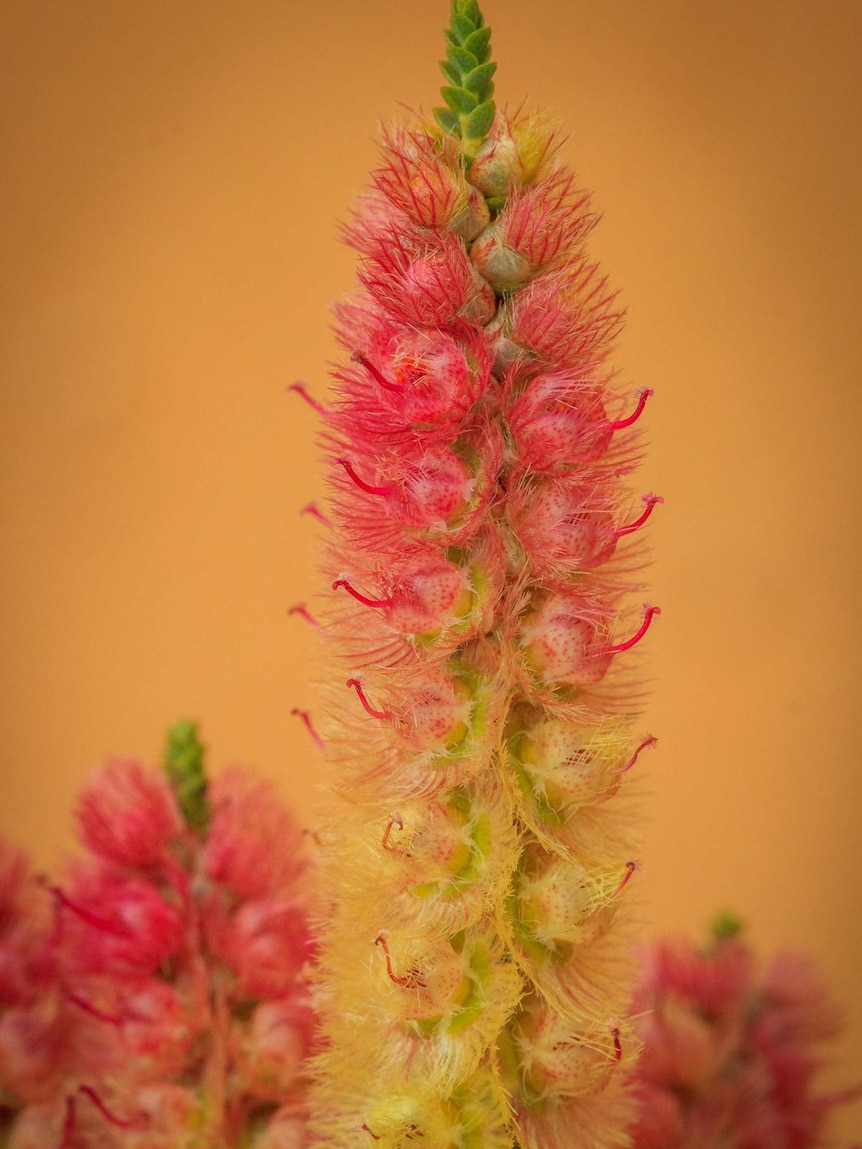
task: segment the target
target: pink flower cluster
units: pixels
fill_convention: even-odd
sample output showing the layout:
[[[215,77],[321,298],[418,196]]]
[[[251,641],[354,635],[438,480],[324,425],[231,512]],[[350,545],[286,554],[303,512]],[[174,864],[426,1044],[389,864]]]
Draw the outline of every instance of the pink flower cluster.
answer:
[[[115,760],[101,771],[81,795],[77,817],[84,854],[68,865],[58,885],[35,875],[23,854],[0,841],[0,1143],[11,1149],[217,1149],[298,1149],[305,1144],[305,1061],[314,1040],[306,970],[312,954],[306,902],[309,865],[301,831],[270,785],[236,768],[223,772],[206,789],[207,817],[200,831],[187,824],[173,790],[161,775],[129,760]]]
[[[645,1044],[635,1077],[641,1109],[633,1134],[635,1149],[811,1149],[822,1144],[830,1109],[859,1095],[859,1088],[830,1094],[816,1092],[813,1077],[823,1064],[823,1043],[841,1032],[841,1016],[808,962],[793,954],[780,954],[761,972],[750,949],[732,929],[701,951],[689,941],[662,941],[642,952],[641,978],[634,1006],[640,1012],[639,1035]]]

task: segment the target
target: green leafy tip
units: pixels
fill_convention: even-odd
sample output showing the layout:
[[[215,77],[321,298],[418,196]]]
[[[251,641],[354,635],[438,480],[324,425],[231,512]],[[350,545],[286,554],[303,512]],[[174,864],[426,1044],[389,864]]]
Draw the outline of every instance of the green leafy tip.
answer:
[[[744,927],[744,922],[738,915],[726,910],[718,914],[711,924],[711,937],[714,942],[718,942],[731,939],[741,933]]]
[[[492,124],[495,113],[493,77],[497,64],[490,62],[490,29],[484,25],[484,20],[476,0],[452,0],[450,25],[445,34],[447,45],[447,59],[439,63],[447,84],[440,91],[447,107],[434,108],[434,115],[441,128],[461,139],[464,154],[468,161],[473,159]]]
[[[168,729],[164,758],[165,773],[173,789],[182,814],[189,827],[196,831],[202,831],[206,828],[210,815],[207,793],[208,783],[204,767],[204,747],[198,739],[198,724],[191,720],[180,720]]]

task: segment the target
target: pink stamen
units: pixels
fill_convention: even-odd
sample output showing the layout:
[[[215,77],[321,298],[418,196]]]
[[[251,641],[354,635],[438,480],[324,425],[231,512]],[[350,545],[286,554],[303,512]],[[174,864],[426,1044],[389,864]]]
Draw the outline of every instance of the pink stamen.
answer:
[[[285,389],[290,392],[294,392],[301,396],[306,402],[310,406],[319,414],[324,417],[328,417],[329,413],[326,408],[311,396],[307,391],[306,384],[300,381],[290,385]]]
[[[621,653],[630,649],[640,642],[647,632],[654,616],[661,614],[660,607],[644,604],[644,617],[641,625],[636,633],[624,642],[601,648],[596,654],[604,655]]]
[[[392,982],[403,987],[425,987],[426,983],[421,977],[418,970],[411,970],[405,975],[396,975],[393,970],[389,948],[386,938],[381,934],[375,940],[374,944],[380,946],[384,951],[388,976]]]
[[[634,752],[628,762],[614,771],[617,774],[622,774],[626,772],[634,766],[640,755],[645,749],[650,748],[657,744],[657,738],[652,735],[646,735]]]
[[[80,1085],[78,1091],[88,1097],[107,1121],[112,1125],[118,1128],[128,1129],[136,1127],[136,1122],[129,1120],[125,1120],[121,1119],[111,1112],[92,1087],[84,1085]]]
[[[323,514],[315,502],[308,502],[298,513],[302,515],[309,514],[318,520],[323,525],[329,527],[332,523],[327,516]]]
[[[352,355],[352,359],[363,367],[375,380],[379,385],[388,390],[397,393],[401,393],[403,389],[402,387],[389,381],[386,378],[365,355],[357,351]]]
[[[91,1016],[97,1019],[116,1026],[122,1025],[122,1018],[102,1011],[89,1003],[84,999],[69,991],[64,990],[63,995],[67,1000]]]
[[[288,609],[288,615],[298,615],[301,617],[316,629],[321,630],[320,623],[313,617],[304,603],[299,603]]]
[[[365,492],[374,495],[384,496],[390,494],[391,488],[384,486],[376,486],[366,483],[357,473],[350,462],[344,458],[339,458],[335,460],[336,464],[342,466],[355,485]]]
[[[382,840],[382,845],[386,850],[390,849],[389,844],[389,840],[393,826],[399,830],[403,830],[403,821],[401,817],[397,812],[393,812],[385,829]]]
[[[391,601],[387,599],[372,599],[362,594],[354,589],[347,580],[342,578],[334,581],[332,585],[333,591],[343,587],[355,599],[364,605],[375,608],[384,608],[391,605]]]
[[[291,711],[291,716],[295,716],[300,717],[313,740],[320,750],[325,750],[325,743],[314,727],[309,712],[295,707]]]
[[[70,910],[88,924],[99,930],[118,936],[127,937],[129,932],[124,926],[100,917],[73,902],[57,885],[48,887],[60,906]]]
[[[346,686],[354,688],[364,709],[371,716],[383,720],[391,720],[393,716],[389,711],[377,711],[369,704],[359,680],[355,678],[347,679]]]
[[[649,493],[643,496],[643,501],[646,505],[644,510],[639,517],[626,525],[615,530],[615,537],[619,538],[629,534],[637,530],[647,522],[656,504],[664,503],[663,497]]]
[[[644,389],[640,393],[637,405],[632,414],[626,418],[612,421],[609,424],[611,430],[617,430],[626,428],[634,424],[642,413],[647,401],[654,393],[652,389]]]
[[[625,867],[626,871],[617,888],[614,892],[614,897],[621,893],[631,879],[634,873],[638,868],[638,863],[635,861],[628,861]]]

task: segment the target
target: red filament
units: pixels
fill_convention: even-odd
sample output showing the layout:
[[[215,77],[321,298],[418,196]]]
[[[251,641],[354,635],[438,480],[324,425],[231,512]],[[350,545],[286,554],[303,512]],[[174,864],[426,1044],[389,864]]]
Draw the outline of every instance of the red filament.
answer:
[[[636,633],[624,642],[602,648],[598,653],[604,655],[621,653],[630,649],[640,642],[647,632],[654,616],[661,613],[659,607],[644,603],[644,616],[641,625]]]
[[[64,989],[63,995],[68,1001],[84,1011],[89,1015],[97,1019],[116,1026],[122,1025],[122,1018],[118,1016],[112,1015],[100,1010],[79,996]]]
[[[614,896],[619,895],[629,882],[632,876],[638,867],[637,861],[628,861],[625,866],[626,871],[614,893]]]
[[[364,605],[376,608],[383,608],[391,605],[389,599],[371,599],[357,591],[351,586],[347,580],[342,578],[335,581],[332,585],[332,591],[336,590],[342,587],[347,590],[352,597]]]
[[[296,393],[302,397],[317,413],[324,417],[328,416],[327,410],[316,400],[308,393],[306,384],[300,381],[292,384],[287,387],[287,391],[291,391]]]
[[[634,752],[628,762],[615,770],[615,773],[621,774],[626,772],[633,767],[641,753],[646,749],[654,746],[657,742],[657,738],[652,735],[646,735]]]
[[[403,987],[425,987],[426,984],[417,970],[411,970],[405,975],[396,975],[393,970],[391,961],[391,957],[387,941],[381,933],[375,940],[374,944],[380,946],[384,951],[388,976],[392,982]]]
[[[373,708],[369,703],[365,695],[360,682],[355,677],[347,680],[346,686],[354,688],[365,711],[372,717],[384,720],[389,720],[393,717],[391,713],[387,711],[379,711]]]
[[[298,513],[302,515],[306,514],[310,515],[317,519],[321,524],[327,527],[331,525],[330,520],[320,510],[315,502],[309,502]]]
[[[295,707],[291,711],[292,716],[300,717],[313,740],[320,750],[325,750],[325,743],[314,727],[309,712]]]
[[[352,356],[353,360],[361,365],[375,380],[382,387],[387,390],[398,393],[402,392],[402,387],[389,381],[371,362],[365,355],[357,351]]]
[[[614,532],[615,537],[619,538],[634,532],[644,525],[649,518],[655,505],[664,502],[663,497],[649,493],[643,496],[643,501],[646,505],[644,510],[639,517],[624,526],[619,528]]]
[[[376,1141],[380,1141],[381,1137],[373,1132],[365,1122],[359,1127],[364,1131]]]
[[[640,393],[637,405],[634,411],[627,418],[618,420],[611,421],[609,425],[612,430],[616,430],[623,429],[632,425],[636,422],[642,413],[646,404],[648,398],[654,394],[653,389],[644,389]]]
[[[128,936],[128,931],[124,926],[100,917],[74,902],[57,886],[48,887],[60,906],[70,910],[88,924],[101,931],[123,937]]]
[[[614,1058],[615,1062],[620,1063],[622,1056],[622,1046],[619,1028],[615,1025],[611,1030],[614,1046]]]
[[[390,849],[389,844],[389,840],[393,826],[397,827],[398,830],[404,830],[403,820],[397,812],[394,811],[388,822],[382,838],[382,845],[386,850]]]
[[[298,615],[301,617],[316,629],[321,630],[320,625],[314,617],[313,617],[304,603],[299,603],[288,609],[288,615]]]
[[[84,1085],[80,1085],[78,1091],[88,1097],[107,1121],[111,1124],[118,1128],[134,1128],[136,1123],[132,1121],[121,1119],[111,1112],[92,1087]]]
[[[339,465],[342,466],[348,475],[357,487],[369,494],[385,496],[390,493],[390,488],[383,486],[376,486],[366,483],[357,473],[350,462],[344,458],[339,458],[334,461]]]

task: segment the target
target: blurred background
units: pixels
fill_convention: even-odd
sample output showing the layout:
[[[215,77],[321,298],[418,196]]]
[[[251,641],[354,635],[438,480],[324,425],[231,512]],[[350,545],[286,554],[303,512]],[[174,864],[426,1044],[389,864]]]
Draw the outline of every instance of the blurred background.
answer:
[[[0,507],[2,570],[0,830],[48,864],[72,843],[72,798],[91,767],[111,752],[158,758],[166,726],[179,716],[199,717],[213,767],[240,760],[274,777],[312,826],[319,772],[313,745],[290,708],[313,705],[314,647],[308,627],[286,611],[315,592],[316,522],[297,511],[323,490],[314,413],[284,387],[302,377],[322,399],[334,350],[328,305],[353,284],[354,257],[338,243],[338,224],[374,162],[376,125],[400,103],[434,105],[447,0],[190,2],[6,0],[0,9],[0,232]],[[833,1081],[862,1079],[862,736],[860,611],[862,196],[862,5],[857,1],[565,0],[485,0],[498,72],[497,102],[552,108],[570,131],[565,153],[605,214],[592,242],[630,312],[617,356],[621,386],[656,390],[645,419],[652,447],[639,481],[667,499],[649,527],[655,547],[651,594],[664,611],[648,640],[655,695],[642,724],[661,739],[650,759],[641,897],[648,930],[700,932],[720,907],[735,908],[764,952],[789,945],[815,957],[852,1022]],[[836,1132],[860,1136],[862,1105],[839,1115]]]

